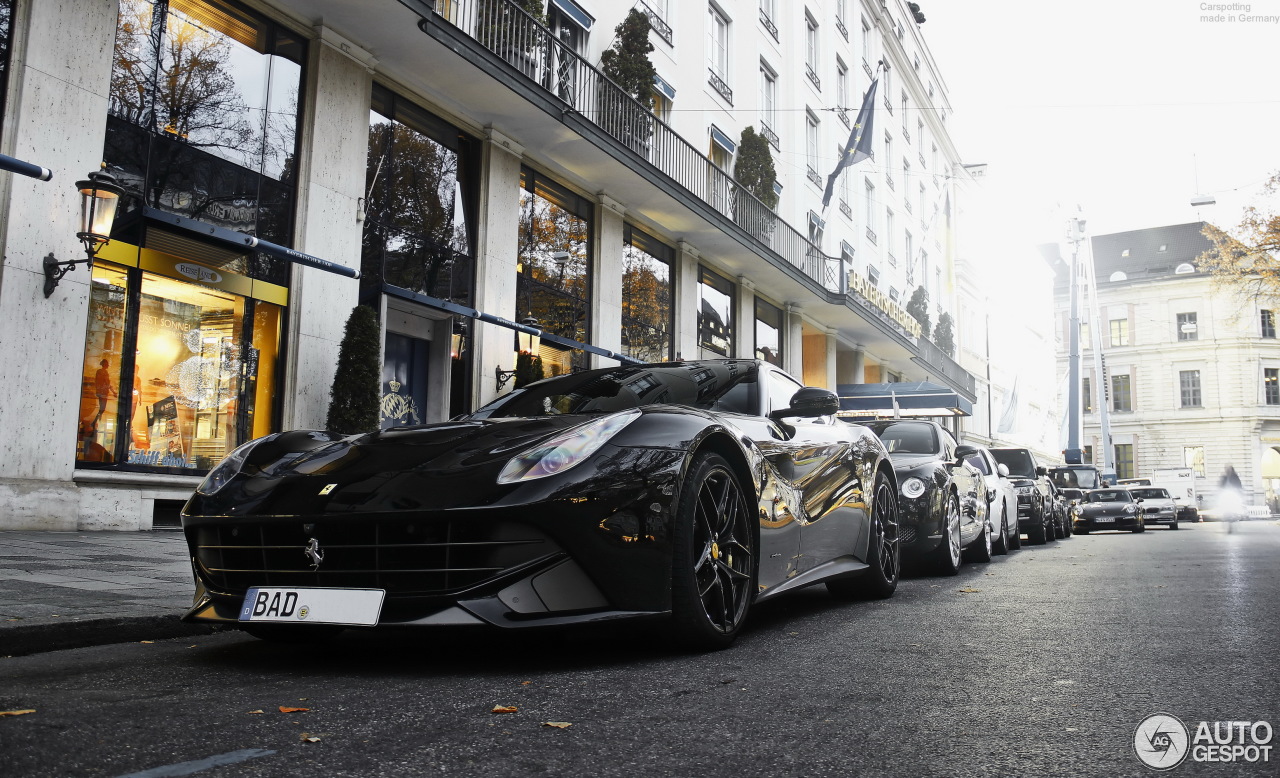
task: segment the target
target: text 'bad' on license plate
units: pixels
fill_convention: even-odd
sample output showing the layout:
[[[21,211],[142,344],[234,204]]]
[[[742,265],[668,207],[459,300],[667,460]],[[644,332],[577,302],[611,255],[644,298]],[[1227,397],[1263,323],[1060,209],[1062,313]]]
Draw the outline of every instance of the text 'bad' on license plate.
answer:
[[[385,593],[383,589],[367,589],[254,587],[247,590],[239,615],[239,622],[280,622],[337,624],[371,626],[377,624]]]

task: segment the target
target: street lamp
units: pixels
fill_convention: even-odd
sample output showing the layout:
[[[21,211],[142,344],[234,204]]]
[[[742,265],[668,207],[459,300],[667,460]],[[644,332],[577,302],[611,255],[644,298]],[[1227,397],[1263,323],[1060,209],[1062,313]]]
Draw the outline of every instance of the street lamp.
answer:
[[[85,180],[75,182],[81,197],[81,209],[80,230],[76,235],[84,246],[87,258],[83,260],[72,260],[59,262],[51,252],[45,257],[43,265],[45,277],[44,296],[49,298],[63,276],[76,265],[84,263],[91,269],[98,251],[110,241],[110,235],[120,198],[124,191],[113,176],[106,172],[106,164],[102,162],[101,169],[90,173]]]

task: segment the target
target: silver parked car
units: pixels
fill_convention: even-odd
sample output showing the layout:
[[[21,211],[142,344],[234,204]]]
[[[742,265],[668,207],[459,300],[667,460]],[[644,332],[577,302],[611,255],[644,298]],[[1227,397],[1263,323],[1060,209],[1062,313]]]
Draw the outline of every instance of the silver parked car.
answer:
[[[1175,531],[1179,528],[1177,511],[1178,507],[1174,499],[1166,489],[1161,487],[1130,487],[1129,491],[1136,498],[1142,501],[1144,519],[1147,524],[1155,524],[1167,526]]]
[[[977,450],[964,460],[979,471],[987,485],[989,506],[987,513],[993,553],[1004,554],[1021,547],[1021,536],[1018,524],[1018,509],[1017,490],[1010,477],[1010,471],[1006,465],[997,463],[990,451],[983,447],[973,447]]]

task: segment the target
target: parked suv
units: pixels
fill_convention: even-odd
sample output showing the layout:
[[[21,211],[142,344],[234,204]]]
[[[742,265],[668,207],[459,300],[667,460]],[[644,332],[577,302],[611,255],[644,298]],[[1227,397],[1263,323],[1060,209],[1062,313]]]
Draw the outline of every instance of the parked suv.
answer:
[[[1041,544],[1056,538],[1055,525],[1054,499],[1045,467],[1039,465],[1031,451],[1025,448],[991,448],[991,452],[997,462],[1006,466],[1018,496],[1018,517],[1019,531],[1027,533],[1030,544]]]

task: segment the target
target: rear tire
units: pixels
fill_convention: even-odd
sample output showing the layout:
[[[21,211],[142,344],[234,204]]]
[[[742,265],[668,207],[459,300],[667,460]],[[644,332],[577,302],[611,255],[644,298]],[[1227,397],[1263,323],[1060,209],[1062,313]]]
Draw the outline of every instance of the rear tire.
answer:
[[[717,454],[707,452],[694,460],[685,481],[676,513],[673,531],[674,554],[672,568],[672,637],[679,645],[696,650],[714,650],[729,647],[740,631],[755,595],[758,572],[756,529],[754,513],[748,509],[743,490],[727,461]]]
[[[1145,522],[1139,521],[1138,525],[1131,531],[1135,534],[1145,532]]]
[[[1041,515],[1028,529],[1028,542],[1033,545],[1041,545],[1046,543],[1048,539],[1047,526]]]
[[[984,521],[982,532],[980,538],[970,545],[966,550],[968,558],[972,561],[987,563],[991,561],[993,554],[993,549],[989,525]]]
[[[1178,530],[1179,528],[1179,524],[1177,520],[1175,520],[1170,526],[1171,531],[1172,530]]]
[[[1011,545],[1011,541],[1009,536],[1007,510],[1002,509],[999,530],[999,540],[992,545],[992,552],[997,555],[1005,555],[1009,553]]]
[[[1009,545],[1012,550],[1018,550],[1022,547],[1021,533],[1021,529],[1015,517],[1010,528],[1010,536]]]
[[[895,493],[889,479],[882,471],[876,474],[872,503],[871,528],[867,560],[869,569],[856,578],[838,579],[826,582],[827,591],[835,598],[844,600],[863,599],[884,599],[890,597],[896,589],[901,569],[900,548],[898,537],[898,508]]]

